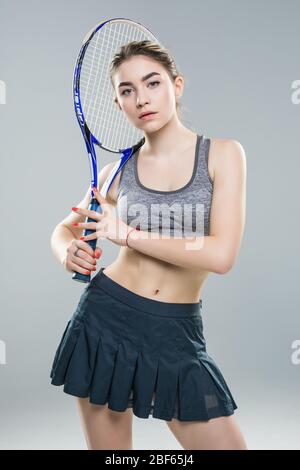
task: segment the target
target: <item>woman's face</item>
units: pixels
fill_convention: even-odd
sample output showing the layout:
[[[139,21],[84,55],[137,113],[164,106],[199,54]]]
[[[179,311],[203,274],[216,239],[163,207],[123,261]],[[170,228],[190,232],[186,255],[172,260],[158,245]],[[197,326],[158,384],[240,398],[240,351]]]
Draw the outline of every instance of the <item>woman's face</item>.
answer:
[[[132,57],[120,65],[114,74],[113,79],[116,95],[116,104],[125,114],[129,122],[134,126],[147,132],[153,132],[164,126],[173,116],[176,111],[176,98],[181,96],[183,88],[183,81],[182,77],[177,77],[173,83],[169,75],[166,70],[162,65],[148,57],[141,55]],[[150,111],[156,112],[151,119],[145,120],[139,118],[139,114]]]

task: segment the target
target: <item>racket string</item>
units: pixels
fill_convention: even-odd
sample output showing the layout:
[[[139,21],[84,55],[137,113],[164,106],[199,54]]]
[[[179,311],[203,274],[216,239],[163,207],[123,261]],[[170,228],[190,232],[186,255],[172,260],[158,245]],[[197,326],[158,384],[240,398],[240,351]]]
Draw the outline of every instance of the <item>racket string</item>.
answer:
[[[126,118],[123,112],[118,109],[114,100],[114,92],[109,75],[109,67],[114,56],[121,46],[133,41],[139,41],[147,39],[153,42],[158,42],[149,30],[138,24],[129,20],[123,21],[117,20],[113,20],[107,23],[96,32],[90,41],[85,51],[81,66],[79,83],[80,93],[80,99],[85,120],[90,131],[94,135],[104,148],[117,152],[123,149],[131,147],[143,138],[142,131],[133,126]]]

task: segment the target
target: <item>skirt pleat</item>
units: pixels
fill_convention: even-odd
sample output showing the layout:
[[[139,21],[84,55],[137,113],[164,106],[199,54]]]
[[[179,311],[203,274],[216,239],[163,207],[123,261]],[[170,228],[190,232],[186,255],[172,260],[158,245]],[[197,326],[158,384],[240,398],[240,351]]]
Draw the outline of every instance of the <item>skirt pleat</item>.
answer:
[[[183,421],[206,420],[219,416],[232,415],[237,406],[228,386],[218,366],[207,352],[203,331],[201,312],[202,304],[174,304],[152,300],[135,294],[106,276],[102,268],[83,292],[76,310],[72,317],[67,323],[54,357],[50,375],[52,385],[64,385],[63,392],[80,397],[89,397],[90,403],[97,405],[106,405],[112,410],[122,412],[131,406],[135,415],[141,418],[148,418],[150,414],[155,418],[169,420],[176,418]]]
[[[128,401],[135,371],[138,352],[133,349],[129,341],[123,340],[119,345],[117,353],[115,357],[113,373],[111,383],[110,395],[108,403],[110,408],[119,411],[125,411],[128,405]]]
[[[94,404],[102,405],[110,401],[110,391],[114,370],[115,357],[118,350],[118,341],[108,332],[103,331],[103,335],[99,335],[97,354],[93,377],[91,382],[90,393],[90,402]]]
[[[174,414],[178,380],[179,374],[179,362],[173,351],[165,349],[161,356],[160,354],[157,371],[157,378],[155,390],[155,397],[153,413],[153,417],[157,417],[162,415],[164,420],[172,420]]]
[[[155,393],[154,392],[157,379],[158,366],[159,360],[158,351],[145,346],[139,354],[138,358],[136,371],[132,388],[131,398],[129,403],[133,407],[133,411],[135,415],[143,418],[147,418],[153,409],[152,405]]]
[[[70,390],[75,390],[79,391],[81,397],[87,396],[90,387],[91,379],[93,374],[96,357],[97,346],[98,338],[89,331],[85,324],[82,324],[80,333],[78,334],[76,345],[72,353],[65,376],[65,382],[64,389],[67,393]]]
[[[68,322],[56,352],[52,366],[50,376],[55,385],[63,385],[65,382],[65,378],[68,367],[71,360],[73,351],[77,343],[78,336],[80,335],[82,329],[82,325],[74,319],[68,320]]]

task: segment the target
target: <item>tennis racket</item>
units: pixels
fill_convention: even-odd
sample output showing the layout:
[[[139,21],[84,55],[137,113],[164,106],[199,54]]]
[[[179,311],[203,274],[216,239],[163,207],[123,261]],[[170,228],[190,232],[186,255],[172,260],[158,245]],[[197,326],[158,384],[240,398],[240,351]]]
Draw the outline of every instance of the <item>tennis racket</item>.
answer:
[[[73,94],[75,111],[86,146],[90,166],[91,180],[91,198],[89,209],[102,213],[101,206],[95,197],[92,188],[93,186],[98,187],[98,178],[97,159],[95,149],[96,145],[107,151],[121,155],[106,180],[100,191],[103,197],[105,197],[114,179],[125,163],[132,155],[145,141],[143,132],[132,125],[114,103],[114,91],[109,76],[109,67],[114,55],[118,52],[120,47],[133,41],[149,40],[158,44],[157,38],[146,27],[139,23],[125,18],[113,18],[99,24],[85,36],[76,62],[73,79]],[[90,281],[91,276],[75,272],[71,278],[77,281],[86,283]],[[87,241],[94,251],[96,247],[97,239]],[[91,234],[95,230],[84,229],[84,236]],[[87,216],[86,223],[96,221]]]

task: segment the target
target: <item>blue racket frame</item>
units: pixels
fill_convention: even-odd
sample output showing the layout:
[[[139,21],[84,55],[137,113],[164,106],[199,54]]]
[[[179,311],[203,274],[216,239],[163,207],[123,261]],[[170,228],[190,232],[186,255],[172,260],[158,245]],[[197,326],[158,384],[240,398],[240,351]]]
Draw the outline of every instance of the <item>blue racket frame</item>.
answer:
[[[94,211],[102,212],[101,206],[95,197],[92,189],[93,186],[98,187],[98,180],[97,159],[95,149],[95,144],[102,148],[104,147],[101,144],[91,132],[88,127],[85,121],[80,98],[80,87],[79,89],[81,67],[85,52],[91,40],[98,30],[110,21],[120,19],[128,19],[126,18],[112,18],[98,25],[92,32],[82,46],[75,66],[73,78],[73,94],[75,111],[85,143],[90,163],[91,179],[91,201],[88,209]],[[106,193],[108,191],[114,179],[125,163],[132,155],[144,142],[144,137],[142,140],[132,147],[125,149],[120,149],[118,153],[121,153],[119,165],[109,184]],[[91,276],[77,272],[72,275],[72,279],[80,282],[87,283],[91,281]],[[97,238],[95,239],[86,241],[91,247],[95,251],[97,243]],[[87,236],[95,232],[94,230],[84,229],[84,236]],[[86,218],[86,223],[95,222],[95,220],[89,217]],[[108,149],[104,149],[113,153],[117,153]]]

